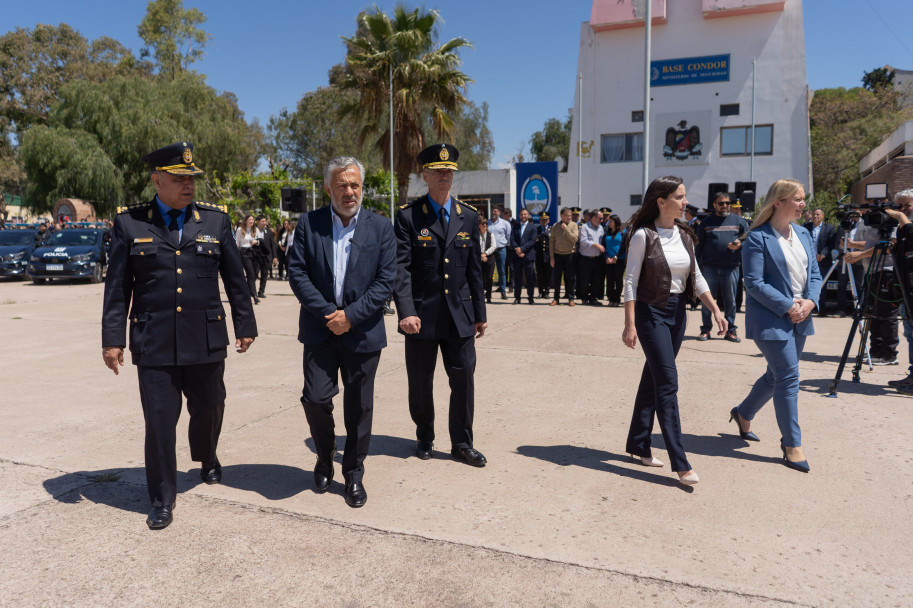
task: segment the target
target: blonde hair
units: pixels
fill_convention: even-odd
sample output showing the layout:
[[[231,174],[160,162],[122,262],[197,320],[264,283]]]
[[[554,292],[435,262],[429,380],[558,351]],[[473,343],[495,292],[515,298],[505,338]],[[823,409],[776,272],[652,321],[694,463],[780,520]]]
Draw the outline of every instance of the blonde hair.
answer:
[[[775,203],[789,198],[795,194],[799,189],[803,188],[803,184],[797,180],[789,178],[784,178],[776,181],[771,185],[766,196],[765,203],[754,220],[749,230],[754,230],[760,227],[764,224],[770,221],[776,210]]]

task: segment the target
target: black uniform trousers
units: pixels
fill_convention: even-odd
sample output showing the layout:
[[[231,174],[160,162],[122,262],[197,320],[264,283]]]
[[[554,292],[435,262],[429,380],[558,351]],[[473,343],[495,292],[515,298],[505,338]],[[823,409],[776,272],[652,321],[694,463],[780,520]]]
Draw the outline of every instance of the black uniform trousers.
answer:
[[[218,465],[216,453],[224,413],[225,389],[223,378],[225,365],[223,361],[193,365],[153,366],[137,366],[140,394],[145,420],[145,465],[148,491],[153,507],[171,506],[175,501],[177,489],[176,474],[176,427],[182,408],[182,393],[187,399],[187,409],[190,417],[188,435],[192,461],[201,462],[205,467]]]
[[[269,277],[272,267],[272,259],[268,256],[261,253],[256,253],[254,258],[258,269],[260,282],[259,285],[259,294],[264,294],[267,281]]]
[[[535,264],[535,269],[540,297],[548,297],[550,287],[551,269],[548,253],[541,254],[537,251],[537,258]]]
[[[342,462],[342,471],[344,476],[358,482],[362,482],[364,471],[363,464],[369,450],[373,417],[374,382],[380,356],[380,351],[362,353],[353,351],[344,345],[340,336],[331,335],[328,339],[318,345],[305,345],[303,359],[304,385],[301,400],[318,456],[326,461],[336,446],[336,440],[332,398],[339,393],[338,380],[340,374],[345,390],[343,401],[343,417],[346,430],[346,440]]]
[[[603,282],[603,274],[604,258],[598,255],[591,257],[578,254],[579,260],[578,291],[578,296],[585,302],[591,302],[601,298],[600,292],[600,288]]]
[[[608,302],[618,304],[621,302],[621,298],[624,288],[625,259],[622,259],[613,264],[604,264],[606,279],[606,293]]]
[[[691,470],[683,445],[677,397],[678,379],[675,359],[682,343],[686,328],[685,297],[681,294],[671,294],[666,307],[654,307],[641,302],[635,303],[635,328],[646,358],[634,406],[634,410],[626,444],[626,451],[636,456],[651,457],[651,438],[654,414],[658,421],[673,471],[682,472]]]
[[[251,298],[257,296],[256,285],[256,280],[258,268],[258,261],[259,257],[252,247],[241,248],[241,259]]]
[[[564,277],[565,295],[569,300],[573,300],[575,296],[575,278],[576,254],[562,254],[554,253],[555,265],[551,277],[551,284],[554,291],[553,296],[554,301],[560,299],[561,282],[562,276]]]
[[[450,333],[452,337],[432,339],[420,339],[409,335],[405,335],[405,354],[408,382],[410,414],[417,428],[416,435],[419,441],[433,441],[435,437],[434,428],[434,418],[433,381],[439,348],[451,388],[448,425],[452,447],[472,448],[473,444],[472,428],[474,412],[474,374],[476,363],[475,338],[471,336],[466,338],[459,337],[453,327]]]
[[[535,278],[535,261],[519,257],[515,255],[514,260],[513,274],[514,284],[514,299],[520,299],[522,291],[524,277],[528,298],[533,298],[536,283]]]

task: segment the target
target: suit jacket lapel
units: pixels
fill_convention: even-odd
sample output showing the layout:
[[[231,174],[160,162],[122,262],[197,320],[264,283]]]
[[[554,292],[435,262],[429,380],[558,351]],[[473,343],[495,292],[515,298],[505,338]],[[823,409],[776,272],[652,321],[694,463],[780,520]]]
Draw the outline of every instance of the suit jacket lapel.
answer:
[[[333,218],[330,205],[321,209],[325,210],[324,215],[317,224],[317,229],[320,231],[325,261],[325,270],[329,273],[329,277],[333,277],[334,254],[333,247]]]
[[[346,271],[344,277],[343,287],[344,289],[353,270],[358,261],[359,253],[365,242],[368,229],[367,225],[370,220],[371,214],[363,209],[360,209],[356,218],[356,227],[352,238],[351,245]]]
[[[200,215],[194,203],[192,203],[190,207],[190,215],[185,217],[185,222],[183,228],[179,249],[182,248],[195,239],[197,235],[201,233],[201,222]]]
[[[447,236],[445,240],[445,246],[449,246],[454,239],[457,233],[462,229],[464,216],[461,208],[455,198],[452,200],[450,220],[448,226]]]
[[[779,241],[779,235],[772,225],[768,222],[761,228],[765,231],[767,240],[767,249],[769,253],[772,264],[777,268],[782,278],[791,291],[791,280],[789,275],[789,271],[783,251]]]

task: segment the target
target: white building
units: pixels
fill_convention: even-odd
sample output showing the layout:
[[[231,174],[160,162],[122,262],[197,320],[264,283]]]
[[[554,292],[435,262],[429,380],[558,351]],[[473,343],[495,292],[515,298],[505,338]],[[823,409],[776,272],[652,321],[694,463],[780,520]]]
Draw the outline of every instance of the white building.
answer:
[[[711,184],[727,184],[726,190],[734,193],[736,182],[756,182],[757,197],[763,196],[774,179],[795,177],[812,190],[808,103],[802,7],[801,0],[652,0],[652,45],[648,159],[650,180],[663,174],[683,177],[692,204],[706,208]],[[644,124],[644,0],[593,0],[590,22],[582,23],[578,64],[581,86],[575,91],[570,165],[561,185],[562,204],[591,208],[609,206],[625,220],[637,209],[643,190]],[[755,131],[754,156],[750,152],[753,98]],[[581,170],[581,200],[577,196],[577,170]],[[757,59],[753,92],[753,59]]]

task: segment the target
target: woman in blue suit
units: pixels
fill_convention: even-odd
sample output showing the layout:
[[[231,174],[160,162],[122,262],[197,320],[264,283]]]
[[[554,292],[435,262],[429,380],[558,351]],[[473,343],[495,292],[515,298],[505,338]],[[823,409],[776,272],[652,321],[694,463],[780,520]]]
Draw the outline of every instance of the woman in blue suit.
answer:
[[[808,231],[795,223],[801,217],[805,204],[805,192],[801,183],[791,179],[780,179],[769,188],[765,204],[748,232],[742,248],[743,275],[747,294],[746,323],[747,337],[753,339],[767,361],[767,371],[755,383],[745,400],[730,412],[743,439],[758,441],[758,437],[748,429],[755,415],[772,397],[781,437],[781,447],[785,464],[794,469],[808,473],[810,467],[803,453],[797,406],[799,385],[798,365],[807,336],[814,334],[811,314],[817,305],[822,282],[811,237]]]

